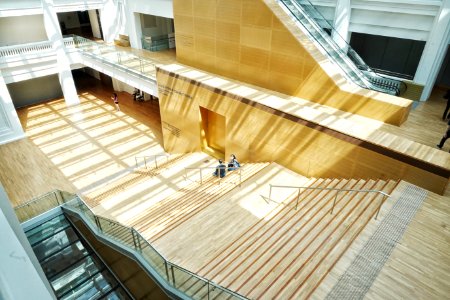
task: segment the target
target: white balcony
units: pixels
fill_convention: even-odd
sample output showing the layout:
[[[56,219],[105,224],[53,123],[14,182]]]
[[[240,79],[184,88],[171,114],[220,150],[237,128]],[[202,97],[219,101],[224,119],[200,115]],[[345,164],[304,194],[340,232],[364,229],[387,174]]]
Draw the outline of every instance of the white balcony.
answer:
[[[89,67],[142,90],[152,95],[157,96],[156,78],[156,72],[155,65],[159,62],[150,59],[141,57],[126,51],[117,50],[114,46],[109,46],[105,44],[99,43],[77,36],[64,37],[65,52],[70,62],[72,68]],[[16,82],[46,75],[58,73],[58,68],[56,56],[56,51],[50,41],[44,41],[33,43],[0,47],[0,69],[6,83]]]

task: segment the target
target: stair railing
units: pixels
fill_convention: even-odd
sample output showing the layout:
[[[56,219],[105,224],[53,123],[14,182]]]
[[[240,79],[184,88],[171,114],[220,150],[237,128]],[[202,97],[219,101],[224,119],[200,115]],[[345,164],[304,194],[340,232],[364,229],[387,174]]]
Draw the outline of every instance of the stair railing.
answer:
[[[225,175],[222,179],[219,175],[220,172],[218,170],[221,169],[225,170],[226,173],[228,168],[227,166],[221,167],[216,166],[218,167],[185,167],[185,172],[184,176],[186,181],[188,178],[188,170],[199,170],[200,182],[200,184],[203,184],[203,172],[206,168],[206,170],[217,170],[217,175],[219,184],[220,186],[221,181],[227,176]],[[241,187],[242,179],[242,170],[243,172],[244,165],[240,165],[240,167],[234,170],[228,171],[229,172],[233,172],[238,171],[239,181],[239,182],[238,186]]]
[[[160,157],[165,157],[166,159],[166,163],[168,163],[169,159],[169,155],[165,154],[156,154],[158,155],[144,156],[135,156],[135,164],[137,169],[138,167],[138,160],[143,160],[144,162],[145,167],[147,170],[147,159],[150,160],[150,159],[154,162],[156,170],[157,169],[159,168],[157,158]]]
[[[335,60],[347,76],[355,83],[366,88],[391,94],[398,95],[406,90],[406,84],[401,81],[381,76],[372,70],[349,44],[339,34],[322,14],[307,0],[277,0],[282,3],[290,12],[303,26],[311,36],[324,49],[327,54]],[[290,3],[302,16],[308,23],[311,28],[305,25],[295,11],[289,7]],[[324,44],[317,39],[315,33],[310,30],[315,31],[326,43],[333,53],[330,52]],[[332,31],[330,37],[323,29],[324,27]]]
[[[271,200],[272,193],[272,189],[275,188],[294,189],[298,189],[296,200],[295,210],[297,210],[299,201],[301,194],[302,190],[319,190],[336,191],[336,194],[334,198],[332,207],[330,213],[331,214],[333,213],[339,193],[342,192],[349,192],[372,193],[377,193],[383,195],[380,201],[380,205],[378,206],[375,218],[376,221],[381,208],[387,197],[390,197],[390,195],[380,190],[356,189],[329,188],[323,187],[298,186],[279,185],[275,185],[269,184],[270,188],[269,193],[269,200]]]
[[[36,198],[15,208],[16,215],[22,215],[21,222],[27,221],[49,210],[60,206],[64,212],[74,214],[80,217],[84,222],[96,236],[104,236],[115,242],[114,244],[126,251],[132,251],[146,263],[141,265],[156,272],[164,282],[184,295],[181,299],[189,299],[193,298],[197,299],[199,291],[196,290],[194,295],[190,295],[192,286],[197,283],[201,283],[201,289],[205,294],[205,299],[212,299],[218,296],[222,293],[224,298],[235,300],[248,300],[245,297],[239,294],[219,285],[214,282],[189,271],[171,262],[160,253],[135,229],[124,225],[114,220],[96,215],[91,209],[78,195],[56,190]],[[187,281],[193,279],[193,284],[184,286]],[[35,208],[44,206],[45,210],[36,211]]]

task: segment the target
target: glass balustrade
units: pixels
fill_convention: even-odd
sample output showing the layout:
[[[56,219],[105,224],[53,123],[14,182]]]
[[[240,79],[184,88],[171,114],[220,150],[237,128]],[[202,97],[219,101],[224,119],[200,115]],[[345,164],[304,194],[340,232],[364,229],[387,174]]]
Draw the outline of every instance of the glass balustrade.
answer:
[[[22,223],[50,209],[60,206],[65,210],[75,213],[83,218],[94,233],[101,234],[116,242],[121,248],[135,251],[160,277],[168,285],[176,289],[192,299],[247,299],[242,296],[195,274],[169,261],[154,248],[140,233],[133,228],[125,226],[115,221],[94,214],[81,198],[76,195],[59,191],[54,191],[16,208],[16,214],[20,214]],[[90,295],[91,298],[100,295],[105,299],[120,299],[122,291],[119,286],[108,285],[109,281],[104,279],[107,275],[99,265],[95,257],[79,242],[76,234],[64,216],[59,216],[26,232],[38,258],[42,263],[57,294],[62,299],[77,299],[82,295]],[[71,264],[64,276],[57,276],[62,271],[55,262],[57,258],[70,259]]]

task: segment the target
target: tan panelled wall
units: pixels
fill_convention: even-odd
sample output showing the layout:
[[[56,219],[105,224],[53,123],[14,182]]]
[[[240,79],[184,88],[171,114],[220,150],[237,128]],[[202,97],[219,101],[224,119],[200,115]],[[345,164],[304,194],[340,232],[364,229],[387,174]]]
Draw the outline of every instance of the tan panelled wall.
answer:
[[[283,25],[262,0],[174,0],[174,17],[177,47],[177,61],[210,72],[316,102],[397,125],[404,122],[409,112],[410,102],[404,99],[358,88],[353,92],[345,91],[339,88],[336,81],[342,82],[341,78],[332,79],[322,68],[320,64],[310,55],[311,45],[302,46],[298,39]]]
[[[182,78],[175,78],[163,71],[157,71],[157,80],[159,87],[161,117],[163,124],[163,137],[165,150],[170,153],[181,153],[197,151],[201,151],[200,129],[201,131],[200,106],[224,116],[226,120],[226,131],[225,158],[234,153],[241,162],[252,161],[274,161],[296,172],[309,177],[317,177],[403,179],[437,193],[443,193],[447,183],[448,179],[410,165],[351,143],[340,138],[308,127],[271,113],[241,102],[223,94],[218,90],[214,91]]]

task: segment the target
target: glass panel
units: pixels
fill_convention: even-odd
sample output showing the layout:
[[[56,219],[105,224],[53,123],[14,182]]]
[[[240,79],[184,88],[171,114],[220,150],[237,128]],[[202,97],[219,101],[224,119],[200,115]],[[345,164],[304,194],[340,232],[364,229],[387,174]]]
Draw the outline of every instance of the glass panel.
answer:
[[[126,227],[114,221],[109,220],[99,217],[98,218],[98,219],[102,232],[123,244],[131,248],[135,249],[133,238],[133,236],[131,232],[131,228]]]
[[[117,284],[116,280],[111,281],[111,276],[108,275],[106,271],[97,274],[82,284],[74,288],[60,299],[75,299],[79,300],[98,299],[102,297],[109,292],[113,287],[111,286],[116,286]]]
[[[60,215],[42,224],[27,231],[26,235],[31,245],[33,245],[47,238],[57,232],[69,226],[69,224],[63,215]]]
[[[141,241],[142,253],[143,256],[150,265],[165,279],[168,280],[165,266],[165,262],[164,258],[160,256],[158,252],[151,247],[146,241]]]
[[[66,247],[66,246],[79,240],[78,236],[76,234],[73,229],[69,227],[57,233],[51,237],[44,240],[33,247],[33,251],[34,251],[39,261],[41,261],[47,257]]]
[[[56,275],[75,262],[88,255],[89,251],[83,246],[83,244],[79,241],[70,245],[41,262],[41,265],[47,277],[50,278]]]
[[[170,272],[172,272],[175,283],[175,287],[180,291],[187,295],[189,297],[193,299],[208,299],[208,283],[205,281],[187,272],[182,269],[175,266],[171,266]],[[171,271],[173,267],[173,272]]]
[[[210,299],[221,300],[238,300],[243,299],[243,298],[233,295],[232,293],[225,289],[216,285],[210,285],[209,294]]]
[[[79,285],[86,281],[93,275],[99,272],[101,264],[93,257],[87,257],[79,262],[73,265],[68,269],[60,276],[50,281],[55,291],[57,296],[60,297],[65,294],[74,289],[74,287]]]
[[[26,221],[50,210],[60,205],[55,193],[53,192],[36,199],[22,206],[15,208],[15,212],[18,218],[21,223]]]

